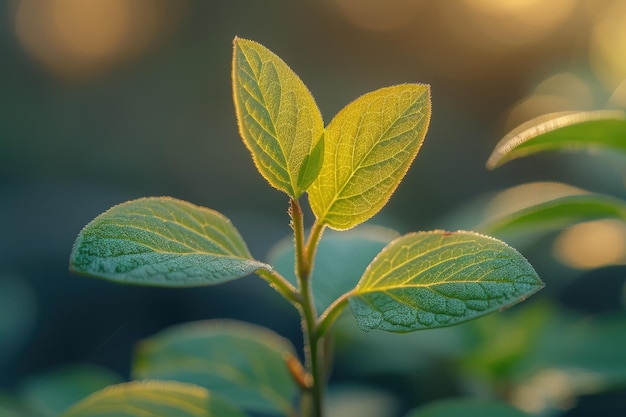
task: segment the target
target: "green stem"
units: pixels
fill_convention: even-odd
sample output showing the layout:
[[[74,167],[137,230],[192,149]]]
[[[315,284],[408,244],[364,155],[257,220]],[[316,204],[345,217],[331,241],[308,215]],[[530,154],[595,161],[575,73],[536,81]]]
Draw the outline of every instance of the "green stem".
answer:
[[[313,225],[311,230],[309,236],[305,249],[307,258],[306,261],[308,269],[308,274],[310,274],[312,270],[317,249],[319,243],[323,234],[325,226],[324,224],[320,223],[316,220]]]
[[[321,337],[329,332],[332,325],[336,320],[339,316],[343,310],[348,304],[348,299],[352,294],[352,292],[348,292],[335,300],[321,315],[319,318],[317,326],[317,333],[318,337]]]
[[[260,269],[256,271],[257,276],[258,275],[270,284],[270,286],[282,295],[293,304],[296,306],[300,306],[302,302],[300,295],[296,289],[289,281],[276,271],[269,271],[265,269]]]

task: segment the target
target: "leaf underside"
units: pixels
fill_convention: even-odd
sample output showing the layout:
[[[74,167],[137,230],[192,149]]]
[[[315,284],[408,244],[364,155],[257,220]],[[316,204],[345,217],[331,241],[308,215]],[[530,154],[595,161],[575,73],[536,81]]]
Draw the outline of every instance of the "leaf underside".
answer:
[[[566,150],[577,150],[603,148],[626,153],[626,115],[623,111],[611,110],[600,110],[596,111],[555,113],[538,117],[521,125],[506,135],[496,146],[486,164],[488,169],[494,169],[511,160],[547,151]]]
[[[454,325],[509,306],[522,300],[542,288],[543,284],[530,264],[515,250],[499,240],[471,232],[455,232],[434,231],[409,234],[394,240],[371,262],[348,301],[360,328],[364,330],[379,329],[394,332],[403,332]]]
[[[97,217],[81,231],[74,245],[70,260],[70,267],[73,272],[130,284],[179,287],[209,285],[223,282],[248,275],[261,268],[271,269],[271,267],[253,259],[239,233],[227,218],[215,211],[186,202],[167,197],[154,197],[134,200],[116,206]]]
[[[266,328],[232,320],[209,320],[178,325],[157,334],[140,342],[136,351],[133,372],[135,378],[146,379],[174,380],[197,384],[221,395],[227,399],[245,409],[289,415],[293,414],[293,401],[298,391],[297,387],[286,366],[285,355],[297,356],[290,342]]]
[[[321,114],[313,97],[305,85],[283,60],[259,43],[235,37],[234,44],[232,77],[233,85],[233,95],[240,134],[245,144],[252,154],[254,162],[258,170],[272,186],[284,192],[293,198],[298,198],[314,180],[321,166],[323,154],[323,134],[324,126]]]
[[[333,119],[324,132],[324,156],[322,166],[318,176],[308,191],[311,207],[318,221],[338,230],[347,230],[374,216],[387,202],[403,178],[422,145],[430,120],[430,86],[422,84],[405,84],[380,89],[364,95],[344,107]]]
[[[223,400],[211,394],[204,388],[195,385],[169,381],[134,381],[108,387],[93,394],[79,402],[63,413],[60,417],[92,417],[96,416],[109,417],[144,417],[148,416],[171,417],[221,417],[226,415],[234,417],[246,417],[243,413]]]

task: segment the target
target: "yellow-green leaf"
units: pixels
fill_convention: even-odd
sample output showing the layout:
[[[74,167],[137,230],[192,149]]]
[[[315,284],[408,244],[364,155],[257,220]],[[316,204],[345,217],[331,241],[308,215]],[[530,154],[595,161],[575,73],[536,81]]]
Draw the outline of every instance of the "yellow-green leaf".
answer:
[[[471,232],[457,232],[434,231],[409,234],[394,240],[373,260],[350,295],[349,302],[360,328],[364,330],[378,329],[395,332],[403,332],[448,326],[472,319],[496,310],[505,308],[522,300],[542,288],[543,284],[528,261],[514,249],[497,239]]]
[[[318,221],[335,229],[347,230],[371,218],[384,206],[403,178],[422,145],[429,123],[431,110],[429,85],[421,84],[405,84],[380,89],[362,96],[343,108],[326,128],[324,136],[324,156],[321,170],[309,190],[310,205]]]
[[[245,417],[244,413],[220,398],[211,394],[207,389],[191,384],[169,381],[135,381],[111,386],[96,392],[76,404],[63,413],[59,417],[145,417],[149,416],[168,417]]]
[[[305,85],[283,60],[259,43],[235,37],[234,43],[232,80],[234,101],[240,134],[245,144],[252,154],[254,162],[258,170],[272,186],[286,193],[296,199],[308,188],[315,178],[321,166],[323,153],[323,131],[324,127],[322,117],[313,97]]]
[[[622,153],[626,153],[626,112],[615,110],[596,110],[598,111],[553,113],[538,117],[520,125],[505,136],[496,146],[486,164],[488,169],[494,169],[511,160],[546,151],[591,149],[602,148],[615,150]]]
[[[229,220],[218,212],[183,201],[166,197],[154,197],[134,200],[113,207],[90,222],[80,233],[74,245],[70,259],[70,269],[77,273],[132,284],[181,287],[211,285],[246,276],[262,268],[271,271],[271,267],[252,258],[241,236]]]

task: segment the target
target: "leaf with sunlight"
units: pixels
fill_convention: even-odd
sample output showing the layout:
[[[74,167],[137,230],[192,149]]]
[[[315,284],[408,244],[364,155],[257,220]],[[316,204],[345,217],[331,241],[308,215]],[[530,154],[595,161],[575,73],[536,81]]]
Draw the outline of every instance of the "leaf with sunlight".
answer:
[[[143,417],[148,416],[171,417],[247,417],[240,410],[214,395],[204,388],[195,385],[169,381],[134,381],[110,386],[93,394],[79,402],[63,413],[58,417],[92,417],[96,416],[109,417]]]
[[[252,154],[254,162],[258,170],[273,187],[283,191],[293,198],[297,198],[306,190],[316,177],[322,164],[324,126],[321,114],[313,97],[305,85],[283,60],[259,43],[241,38],[235,38],[234,43],[232,76],[234,101],[240,134],[245,144]]]
[[[172,327],[140,342],[137,348],[134,362],[133,375],[139,379],[175,380],[197,384],[219,394],[246,410],[294,415],[293,402],[298,392],[296,384],[289,372],[286,363],[286,356],[296,357],[294,349],[290,342],[272,331],[263,327],[232,320],[213,320],[182,324]]]
[[[393,230],[375,226],[365,225],[346,232],[334,232],[326,233],[320,242],[316,254],[316,260],[311,279],[315,305],[318,312],[322,312],[342,295],[353,289],[367,266],[378,253],[399,234]],[[294,249],[293,238],[286,238],[271,249],[269,256],[269,263],[295,286],[298,286],[294,270]],[[348,258],[351,262],[345,262]]]
[[[626,115],[623,111],[613,110],[598,110],[596,111],[553,113],[538,117],[520,125],[505,136],[496,146],[486,164],[488,169],[494,169],[511,160],[542,152],[562,150],[576,150],[604,148],[626,154]]]
[[[429,124],[431,111],[430,86],[423,84],[405,84],[380,89],[362,96],[346,106],[335,116],[325,131],[323,164],[318,176],[309,190],[309,200],[317,221],[338,230],[347,230],[371,218],[384,206],[403,178],[422,145]]]
[[[218,212],[183,201],[165,197],[153,197],[134,200],[113,207],[90,222],[80,233],[74,245],[70,260],[70,267],[73,272],[130,284],[175,287],[184,287],[216,284],[249,275],[259,269],[271,270],[271,267],[252,258],[241,236],[229,220]]]
[[[349,302],[359,327],[366,331],[377,329],[401,333],[417,330],[448,326],[463,322],[497,310],[501,310],[523,300],[542,288],[543,284],[528,261],[515,250],[499,240],[471,232],[460,231],[456,232],[434,231],[407,234],[391,242],[370,264],[356,287],[349,295]]]
[[[491,200],[486,219],[476,228],[481,232],[493,235],[510,237],[517,234],[540,233],[544,234],[573,224],[592,220],[610,218],[626,220],[626,202],[614,197],[590,192],[564,184],[539,182],[520,185],[506,190],[497,195]]]
[[[454,417],[458,416],[469,417],[528,417],[529,415],[510,405],[497,400],[481,400],[466,398],[454,398],[452,399],[445,399],[430,403],[414,410],[405,415],[405,417]]]

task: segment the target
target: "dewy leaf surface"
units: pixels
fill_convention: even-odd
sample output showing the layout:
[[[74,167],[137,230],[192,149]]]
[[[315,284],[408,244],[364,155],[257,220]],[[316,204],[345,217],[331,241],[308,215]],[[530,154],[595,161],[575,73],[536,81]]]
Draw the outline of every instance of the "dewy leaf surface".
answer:
[[[546,151],[565,150],[575,150],[605,148],[626,154],[626,115],[623,111],[611,110],[597,110],[599,111],[555,113],[544,115],[524,123],[506,135],[496,146],[486,164],[488,169],[493,169],[511,160]]]
[[[364,95],[342,109],[326,128],[324,136],[324,155],[322,167],[317,178],[308,191],[310,203],[317,220],[335,229],[347,230],[371,218],[384,206],[403,178],[422,145],[429,123],[431,110],[429,85],[419,84],[406,84],[384,88]]]
[[[252,154],[254,162],[258,170],[273,187],[283,191],[294,198],[298,198],[309,186],[315,178],[321,166],[323,154],[323,134],[324,126],[321,114],[311,94],[305,85],[283,60],[263,46],[253,41],[235,38],[234,42],[232,79],[234,100],[239,130],[245,144]]]
[[[471,232],[455,232],[434,231],[409,234],[392,241],[370,264],[348,300],[360,328],[364,330],[378,329],[395,332],[403,332],[447,326],[463,322],[511,305],[522,300],[542,288],[543,284],[530,264],[515,250],[499,240]]]
[[[271,267],[252,258],[241,236],[229,220],[218,212],[183,201],[165,197],[153,197],[130,201],[116,206],[97,217],[81,231],[75,243],[70,259],[70,267],[73,272],[130,284],[182,287],[216,284],[248,275],[262,268],[271,270]]]
[[[246,415],[236,408],[218,397],[213,395],[206,389],[195,385],[169,381],[134,381],[108,387],[93,394],[79,402],[63,413],[60,417],[177,417],[245,417]]]
[[[175,380],[197,384],[221,395],[245,409],[269,413],[279,412],[284,415],[294,415],[293,402],[297,395],[298,389],[286,366],[285,355],[297,356],[290,342],[266,328],[246,323],[229,320],[212,320],[177,325],[140,342],[137,348],[133,371],[134,378],[143,379]]]

